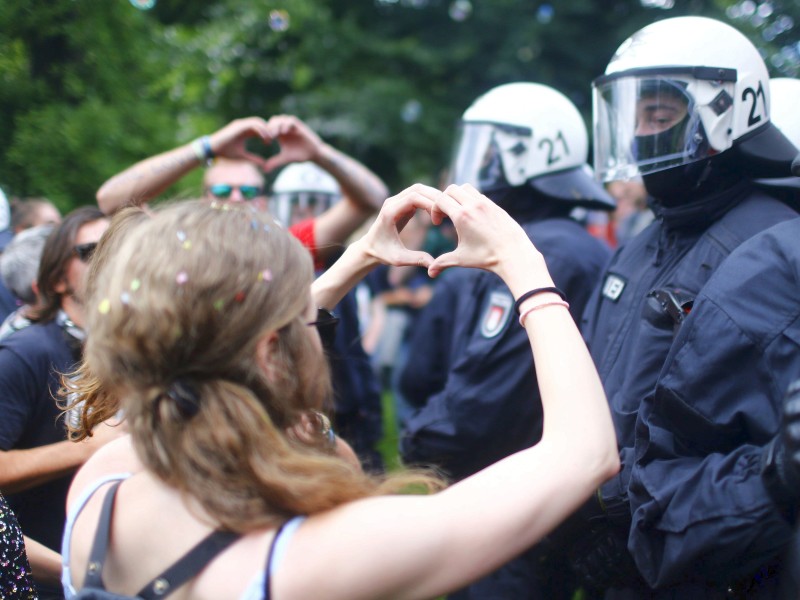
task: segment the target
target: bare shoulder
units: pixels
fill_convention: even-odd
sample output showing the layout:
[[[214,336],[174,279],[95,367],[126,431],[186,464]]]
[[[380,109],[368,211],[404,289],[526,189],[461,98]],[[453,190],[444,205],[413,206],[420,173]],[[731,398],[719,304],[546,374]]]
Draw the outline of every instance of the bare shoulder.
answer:
[[[94,453],[78,471],[73,479],[67,499],[67,508],[71,507],[75,500],[79,498],[83,491],[98,480],[110,475],[125,473],[135,473],[144,469],[135,452],[130,435],[125,435],[104,445]]]

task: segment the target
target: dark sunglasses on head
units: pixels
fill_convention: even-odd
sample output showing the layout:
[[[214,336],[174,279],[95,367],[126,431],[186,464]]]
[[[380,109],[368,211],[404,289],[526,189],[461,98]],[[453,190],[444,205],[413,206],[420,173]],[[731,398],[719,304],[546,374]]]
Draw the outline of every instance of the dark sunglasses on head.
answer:
[[[91,259],[94,252],[97,246],[97,242],[91,242],[74,246],[73,250],[78,259],[83,262],[87,262]]]
[[[247,200],[251,200],[263,194],[263,188],[258,186],[246,185],[237,186],[228,184],[216,184],[214,185],[208,186],[208,192],[216,198],[225,199],[229,198],[234,189],[238,189],[242,196]]]
[[[323,308],[318,308],[317,320],[307,323],[307,325],[316,327],[320,337],[322,344],[325,349],[329,349],[333,346],[335,338],[337,324],[341,320],[333,314],[330,310]]]

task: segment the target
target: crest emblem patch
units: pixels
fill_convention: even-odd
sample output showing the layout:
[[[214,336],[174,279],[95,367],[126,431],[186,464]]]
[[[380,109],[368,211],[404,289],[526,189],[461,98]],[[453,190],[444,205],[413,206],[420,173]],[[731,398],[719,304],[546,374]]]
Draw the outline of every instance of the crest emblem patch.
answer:
[[[481,333],[484,338],[491,338],[496,336],[502,331],[510,316],[514,305],[513,298],[508,292],[491,292],[488,304],[483,314],[481,321]]]

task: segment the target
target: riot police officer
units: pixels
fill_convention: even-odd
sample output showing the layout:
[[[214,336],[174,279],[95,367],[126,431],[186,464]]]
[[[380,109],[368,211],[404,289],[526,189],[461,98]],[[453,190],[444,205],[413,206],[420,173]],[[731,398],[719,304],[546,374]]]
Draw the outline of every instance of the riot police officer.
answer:
[[[538,395],[536,378],[525,350],[526,337],[514,308],[514,298],[500,279],[487,272],[463,271],[445,272],[437,282],[433,297],[420,316],[411,335],[408,361],[401,378],[401,387],[409,402],[419,407],[408,421],[401,440],[401,453],[407,463],[437,465],[457,481],[512,453],[536,442],[541,434],[541,406],[528,400]],[[478,98],[464,113],[451,172],[453,183],[471,183],[519,222],[543,254],[557,286],[565,293],[576,321],[611,251],[568,215],[577,206],[611,211],[615,204],[587,168],[588,138],[583,120],[572,102],[559,92],[541,84],[520,82],[498,86]],[[451,598],[524,598],[553,597],[552,590],[540,593],[530,562],[534,558],[527,555]]]
[[[639,31],[620,46],[603,75],[594,82],[595,168],[604,181],[640,175],[654,200],[655,222],[615,254],[583,317],[583,332],[603,380],[615,423],[623,466],[619,475],[604,485],[566,531],[581,533],[570,542],[574,565],[591,583],[608,590],[606,597],[724,597],[744,579],[755,580],[760,559],[767,563],[769,551],[746,546],[734,523],[753,526],[731,488],[712,495],[714,472],[696,472],[694,479],[682,470],[684,456],[706,457],[721,430],[688,427],[670,444],[647,428],[648,411],[640,411],[643,401],[664,383],[669,365],[693,344],[698,354],[681,364],[681,375],[670,383],[686,409],[668,414],[667,432],[698,421],[700,413],[725,424],[726,402],[738,384],[751,377],[752,364],[741,356],[724,364],[706,364],[704,353],[725,345],[729,324],[722,318],[703,327],[686,327],[690,321],[700,322],[706,303],[699,300],[714,272],[725,262],[730,273],[752,273],[740,256],[729,256],[741,243],[762,231],[798,216],[789,206],[755,189],[754,178],[787,176],[797,151],[770,121],[768,72],[756,48],[737,30],[718,21],[693,16],[662,20]],[[631,473],[646,450],[650,464],[661,468],[659,480],[648,479],[656,505],[645,519],[637,516],[631,529],[631,497]],[[740,289],[752,311],[757,311],[763,292],[757,285]],[[755,432],[744,427],[736,441],[727,438],[727,444],[749,443],[748,434],[766,443],[770,428]],[[774,257],[761,254],[761,273],[767,272]],[[778,549],[783,540],[775,534],[772,541]],[[665,396],[656,395],[656,409]],[[720,527],[702,527],[715,521]]]

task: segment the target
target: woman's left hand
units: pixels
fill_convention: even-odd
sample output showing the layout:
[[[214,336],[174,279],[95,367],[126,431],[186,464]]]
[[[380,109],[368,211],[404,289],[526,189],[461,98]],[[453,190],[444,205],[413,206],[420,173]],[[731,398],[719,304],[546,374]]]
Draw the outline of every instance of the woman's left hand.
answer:
[[[421,184],[415,184],[385,201],[377,218],[360,242],[367,254],[381,263],[399,266],[406,265],[428,267],[433,261],[433,257],[427,252],[408,249],[400,238],[401,231],[418,210],[423,210],[430,215],[436,200],[442,193],[435,188]]]

